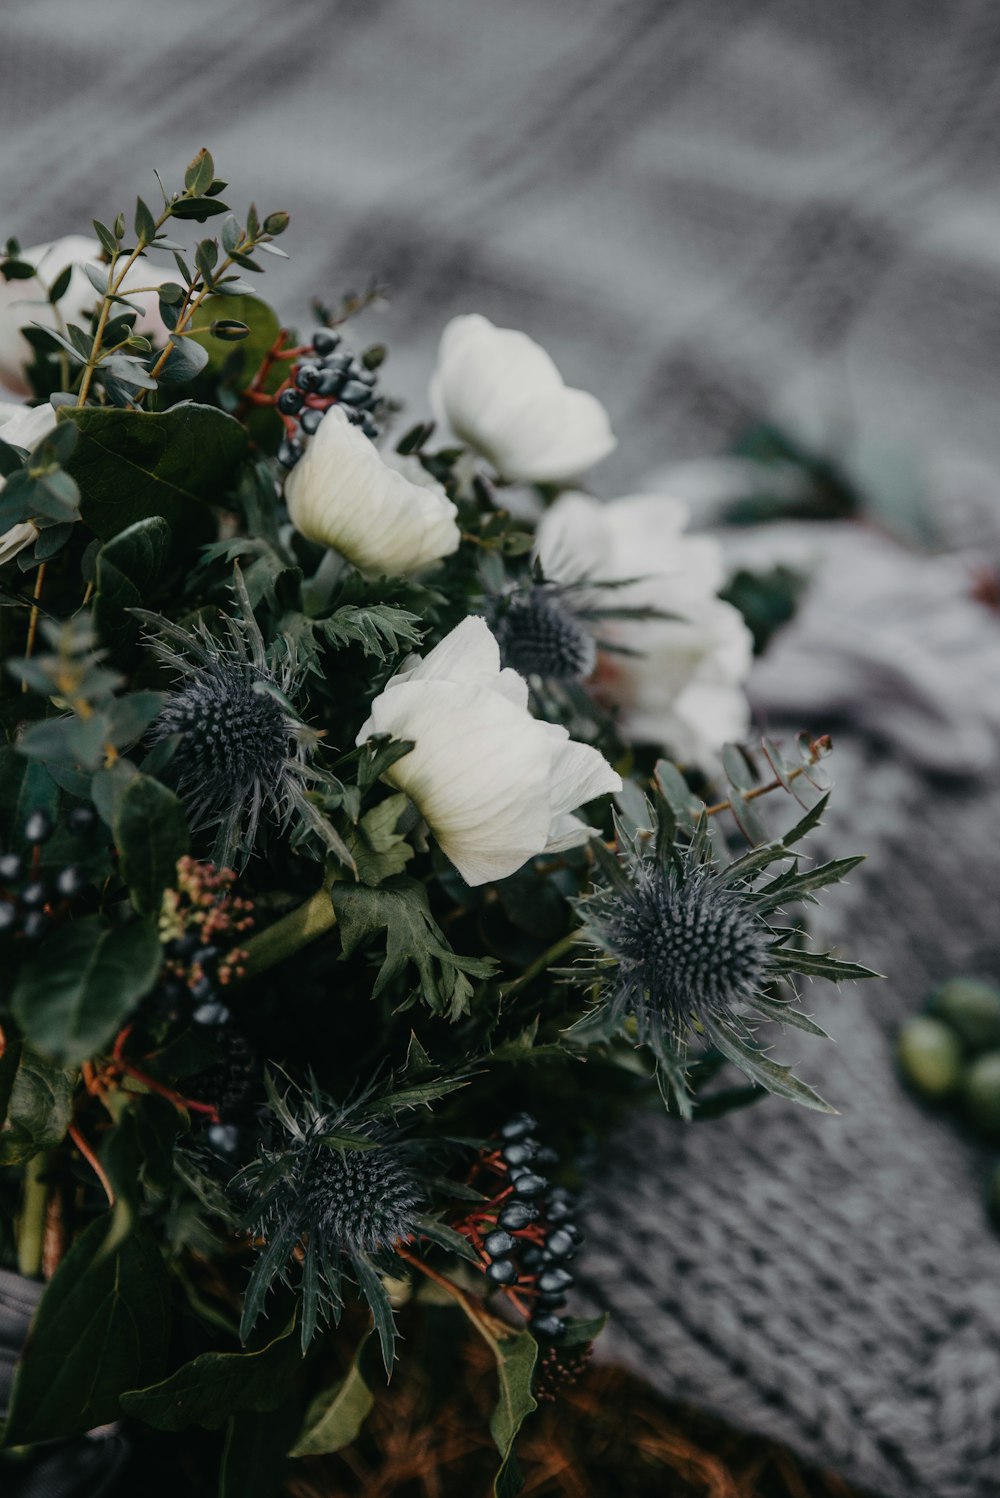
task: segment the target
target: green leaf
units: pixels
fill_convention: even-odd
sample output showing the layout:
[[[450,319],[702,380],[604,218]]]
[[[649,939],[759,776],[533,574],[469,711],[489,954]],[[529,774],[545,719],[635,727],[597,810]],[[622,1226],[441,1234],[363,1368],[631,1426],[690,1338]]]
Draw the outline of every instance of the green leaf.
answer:
[[[12,997],[11,1008],[27,1040],[46,1056],[64,1064],[77,1064],[99,1052],[153,985],[162,966],[162,952],[155,923],[150,919],[112,928],[98,915],[66,923],[41,944],[35,957],[22,966]]]
[[[355,1440],[373,1406],[374,1398],[360,1370],[361,1357],[371,1332],[362,1338],[347,1375],[316,1396],[306,1414],[302,1429],[289,1455],[293,1457],[315,1456],[335,1453]]]
[[[396,1328],[391,1303],[379,1272],[363,1254],[351,1255],[351,1261],[360,1288],[372,1313],[374,1328],[377,1334],[387,1375],[391,1373],[395,1355]]]
[[[287,1451],[297,1432],[302,1417],[297,1395],[272,1412],[239,1412],[230,1418],[222,1459],[217,1498],[278,1498],[287,1469]]]
[[[164,890],[175,883],[177,862],[189,849],[188,831],[181,803],[171,791],[150,776],[140,774],[127,787],[117,803],[113,825],[114,839],[120,855],[120,871],[129,889],[134,908],[142,914],[156,915],[159,911]]]
[[[762,1050],[729,1027],[718,1023],[712,1026],[709,1036],[711,1043],[752,1081],[772,1093],[816,1111],[833,1114],[837,1111],[822,1099],[816,1092],[794,1075],[791,1067],[775,1062]]]
[[[406,795],[398,794],[389,797],[366,813],[346,841],[356,866],[359,880],[365,885],[376,886],[389,877],[402,873],[406,864],[415,854],[403,835],[394,829],[409,805]]]
[[[197,340],[186,335],[174,334],[172,338],[170,351],[163,366],[159,371],[158,378],[164,384],[179,384],[195,379],[208,364],[208,356],[205,350]]]
[[[193,315],[191,326],[191,339],[201,344],[207,355],[208,369],[217,375],[225,366],[228,371],[236,353],[242,383],[247,382],[257,371],[280,334],[280,322],[275,312],[267,303],[252,295],[235,295],[226,293],[210,296]],[[272,366],[262,388],[265,393],[272,393],[288,376],[288,362],[277,360]],[[216,323],[248,327],[249,333],[240,340],[237,349],[213,328]]]
[[[865,854],[832,861],[801,873],[794,868],[781,875],[759,895],[754,897],[754,907],[759,914],[766,914],[794,901],[810,900],[815,891],[840,882],[850,872],[864,861]]]
[[[169,564],[173,543],[169,525],[161,516],[155,515],[139,521],[122,531],[100,549],[96,559],[96,589],[92,605],[95,624],[103,643],[115,653],[128,657],[134,652],[139,636],[139,625],[129,610],[150,606],[150,597]]]
[[[339,924],[344,954],[348,956],[379,930],[386,931],[386,954],[371,994],[375,999],[411,964],[417,969],[421,996],[433,1011],[455,1020],[468,1011],[472,993],[471,977],[488,977],[496,970],[492,960],[455,955],[432,917],[426,886],[408,878],[398,877],[375,888],[339,883],[332,885],[331,896]]]
[[[490,1422],[490,1431],[501,1457],[501,1465],[494,1483],[495,1498],[511,1498],[519,1491],[522,1484],[515,1457],[515,1441],[524,1419],[538,1406],[531,1390],[538,1346],[528,1332],[517,1335],[490,1343],[496,1359],[499,1381],[499,1399]]]
[[[212,184],[215,174],[214,160],[206,148],[202,148],[189,164],[185,171],[184,184],[186,191],[197,195],[204,194]]]
[[[419,616],[402,607],[389,604],[374,604],[367,606],[343,605],[327,618],[315,622],[314,628],[331,646],[340,647],[353,643],[360,644],[365,654],[384,662],[407,648],[419,646],[425,630]]]
[[[41,1150],[57,1144],[64,1138],[72,1120],[75,1075],[60,1068],[27,1047],[21,1047],[19,1058],[17,1044],[9,1043],[7,1048],[12,1054],[15,1067],[5,1110],[5,1121],[0,1132],[0,1165],[11,1165],[23,1163]],[[8,1066],[6,1053],[3,1065]]]
[[[771,953],[771,963],[779,972],[789,976],[802,976],[828,978],[836,983],[873,978],[881,978],[885,976],[860,964],[838,960],[828,953],[818,953],[802,949],[779,949]]]
[[[94,1220],[66,1255],[43,1295],[14,1382],[4,1444],[14,1446],[70,1437],[119,1418],[121,1393],[159,1377],[166,1354],[168,1301],[167,1277],[160,1251],[151,1233],[143,1225],[113,1254],[102,1253],[108,1224],[104,1217]]]
[[[439,1246],[474,1264],[479,1264],[479,1255],[466,1237],[433,1218],[422,1215],[415,1219],[420,1235]]]
[[[72,421],[80,430],[80,440],[68,468],[80,491],[80,510],[85,523],[105,542],[139,521],[158,514],[165,519],[178,539],[191,548],[212,535],[215,527],[207,504],[221,502],[234,484],[247,447],[247,436],[240,424],[217,408],[184,402],[164,412],[100,408],[60,408],[59,421]]]
[[[193,1425],[217,1430],[236,1412],[247,1410],[266,1412],[277,1410],[287,1395],[287,1379],[300,1361],[292,1324],[260,1351],[236,1353],[206,1352],[194,1358],[161,1383],[123,1393],[121,1400],[122,1411],[160,1430],[176,1432]]]

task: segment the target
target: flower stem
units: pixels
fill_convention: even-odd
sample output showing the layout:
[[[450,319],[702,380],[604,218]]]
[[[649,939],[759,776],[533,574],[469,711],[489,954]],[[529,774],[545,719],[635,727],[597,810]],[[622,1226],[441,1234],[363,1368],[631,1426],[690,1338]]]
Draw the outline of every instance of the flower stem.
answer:
[[[501,994],[504,999],[526,986],[564,956],[583,939],[580,930],[574,929],[554,944],[530,965],[525,970],[517,979],[501,988]]]
[[[269,927],[250,938],[245,945],[246,956],[241,964],[247,979],[268,970],[333,928],[337,921],[328,884],[324,884],[311,898]]]
[[[42,1266],[48,1191],[48,1187],[44,1178],[48,1164],[48,1153],[42,1150],[30,1159],[25,1168],[22,1209],[17,1234],[17,1260],[19,1273],[30,1278],[36,1278],[40,1275]]]

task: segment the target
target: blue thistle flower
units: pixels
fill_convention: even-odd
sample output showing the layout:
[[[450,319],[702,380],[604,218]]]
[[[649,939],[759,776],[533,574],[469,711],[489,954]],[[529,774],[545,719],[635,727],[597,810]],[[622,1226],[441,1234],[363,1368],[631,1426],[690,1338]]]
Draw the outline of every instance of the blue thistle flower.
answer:
[[[780,986],[797,975],[829,977],[835,981],[875,976],[869,969],[805,949],[799,928],[775,928],[768,917],[795,902],[812,900],[814,891],[841,880],[861,859],[848,857],[802,872],[792,844],[818,822],[826,798],[786,835],[719,867],[704,815],[687,843],[678,843],[673,813],[658,789],[656,810],[648,804],[645,827],[617,823],[618,855],[594,842],[597,876],[593,891],[577,903],[583,919],[582,936],[593,948],[569,975],[593,986],[597,1004],[569,1033],[590,1040],[622,1035],[651,1050],[664,1096],[687,1116],[691,1111],[686,1065],[691,1040],[699,1038],[745,1072],[755,1084],[816,1109],[831,1111],[821,1098],[756,1043],[754,1032],[763,1020],[775,1020],[820,1035],[825,1033],[807,1016],[799,1012]],[[783,861],[791,867],[762,884],[758,880],[771,865]]]
[[[395,1331],[391,1307],[382,1281],[383,1274],[401,1272],[395,1249],[419,1235],[454,1248],[453,1234],[425,1214],[426,1198],[419,1167],[426,1146],[405,1136],[391,1121],[392,1096],[372,1100],[370,1089],[345,1105],[335,1104],[314,1086],[307,1092],[292,1085],[281,1095],[268,1075],[264,1080],[274,1118],[275,1138],[232,1184],[246,1198],[245,1224],[263,1245],[246,1292],[241,1332],[245,1340],[262,1311],[269,1291],[276,1280],[291,1285],[296,1263],[302,1265],[296,1282],[301,1303],[301,1338],[305,1349],[321,1323],[338,1323],[344,1305],[344,1274],[353,1279],[372,1310],[388,1369],[394,1357]]]
[[[309,761],[321,735],[298,720],[288,698],[297,684],[286,654],[267,652],[238,567],[234,569],[234,587],[240,607],[239,615],[223,615],[219,635],[199,623],[191,633],[160,617],[137,611],[148,627],[148,646],[175,675],[175,686],[150,730],[153,743],[169,742],[173,750],[162,778],[174,783],[194,829],[217,829],[210,857],[219,867],[243,863],[253,848],[263,812],[284,829],[295,814],[346,862],[350,858],[340,838],[307,796],[307,787],[335,783]]]
[[[526,677],[539,677],[552,681],[583,681],[593,673],[597,657],[597,640],[575,609],[568,590],[542,581],[525,588],[513,590],[492,600],[489,621],[500,648],[502,663]]]

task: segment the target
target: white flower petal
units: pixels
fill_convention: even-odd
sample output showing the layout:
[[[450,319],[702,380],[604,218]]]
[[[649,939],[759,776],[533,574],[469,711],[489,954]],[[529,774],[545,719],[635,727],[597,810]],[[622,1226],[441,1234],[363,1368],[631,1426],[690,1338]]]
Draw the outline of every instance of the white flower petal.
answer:
[[[487,457],[504,479],[527,482],[561,482],[576,477],[613,450],[616,444],[604,406],[589,393],[567,387],[548,353],[521,331],[496,327],[479,313],[453,319],[444,330],[430,393],[437,420],[448,422],[457,437]]]
[[[21,551],[34,544],[39,534],[38,528],[31,522],[22,522],[10,528],[6,533],[0,534],[0,566],[4,565],[11,560]]]
[[[588,831],[565,814],[596,796],[620,787],[620,779],[596,750],[570,741],[566,729],[534,719],[527,710],[528,686],[513,670],[500,670],[499,649],[484,620],[470,617],[458,625],[423,661],[393,678],[373,703],[371,715],[359,733],[357,743],[382,732],[413,741],[416,747],[387,770],[385,778],[413,799],[448,857],[471,886],[506,877],[550,846],[569,846],[587,839]]]
[[[293,524],[305,537],[335,548],[363,571],[399,575],[414,572],[457,550],[460,540],[455,507],[435,481],[417,483],[383,459],[371,441],[348,421],[341,407],[330,408],[304,454],[285,480],[285,497]]]
[[[61,321],[83,325],[99,298],[83,267],[87,264],[103,269],[98,242],[85,236],[73,235],[22,251],[19,259],[36,267],[46,287],[51,286],[65,267],[74,266],[70,283],[55,312],[37,280],[0,281],[0,382],[16,392],[27,392],[25,369],[35,355],[20,329],[33,323],[59,330]],[[167,334],[159,314],[157,294],[153,292],[137,294],[134,299],[141,312],[135,330],[162,342]],[[122,287],[126,294],[130,286],[158,284],[171,278],[172,271],[143,257],[131,268]]]

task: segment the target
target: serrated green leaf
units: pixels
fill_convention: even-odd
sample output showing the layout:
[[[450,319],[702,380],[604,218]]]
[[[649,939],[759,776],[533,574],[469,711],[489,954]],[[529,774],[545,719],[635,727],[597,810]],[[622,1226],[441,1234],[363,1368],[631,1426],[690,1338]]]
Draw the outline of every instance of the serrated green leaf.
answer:
[[[839,882],[850,872],[864,861],[864,854],[832,861],[803,872],[792,869],[779,876],[775,881],[758,895],[754,895],[754,909],[762,915],[772,912],[791,902],[810,899],[814,892]]]
[[[858,964],[839,960],[828,953],[819,953],[801,949],[780,949],[771,953],[770,963],[781,973],[791,976],[795,975],[826,978],[836,983],[873,978],[883,978],[883,974]]]
[[[113,1255],[104,1253],[107,1219],[94,1220],[66,1255],[44,1292],[14,1382],[4,1442],[8,1447],[71,1437],[119,1418],[121,1392],[159,1377],[166,1354],[168,1299],[167,1277],[160,1251],[150,1231],[142,1225]]]
[[[338,882],[331,889],[345,956],[349,956],[377,932],[386,931],[386,954],[372,991],[375,999],[411,965],[416,968],[422,997],[434,1012],[455,1019],[467,1012],[472,992],[470,977],[488,977],[495,971],[495,963],[487,959],[460,956],[453,952],[432,917],[426,886],[407,878],[399,876],[375,888]]]
[[[755,1044],[721,1023],[715,1023],[708,1034],[712,1044],[729,1060],[754,1082],[771,1093],[816,1111],[834,1114],[838,1111],[824,1101],[815,1091],[794,1075],[792,1067],[775,1062]]]

